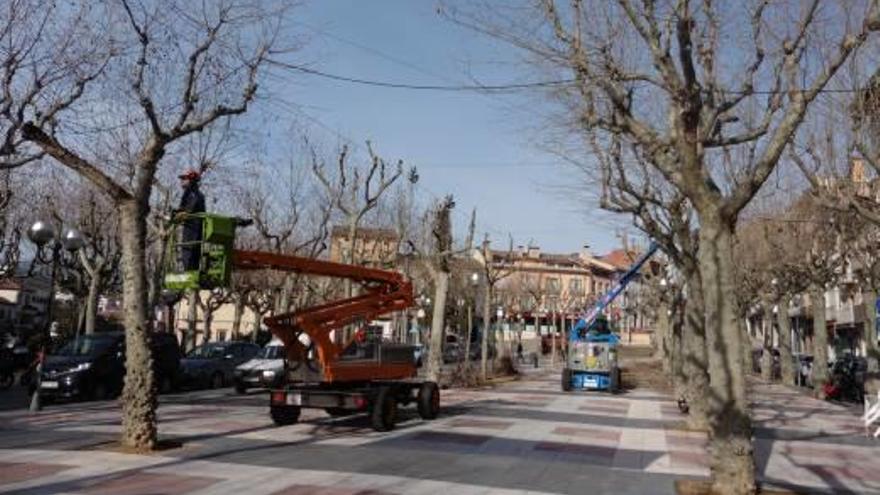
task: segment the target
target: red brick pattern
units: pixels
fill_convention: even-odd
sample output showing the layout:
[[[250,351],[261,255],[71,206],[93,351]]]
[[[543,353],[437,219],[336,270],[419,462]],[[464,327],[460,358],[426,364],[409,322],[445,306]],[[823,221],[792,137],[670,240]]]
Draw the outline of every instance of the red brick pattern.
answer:
[[[437,443],[449,443],[463,445],[479,446],[493,438],[485,435],[479,435],[452,433],[425,431],[415,435],[411,438],[418,441]]]
[[[221,480],[214,478],[168,474],[150,473],[139,471],[89,484],[81,490],[85,493],[96,495],[180,495],[205,488]]]
[[[618,431],[613,431],[594,428],[586,428],[561,426],[553,429],[551,433],[557,435],[569,437],[577,437],[593,439],[618,443],[622,434]]]
[[[590,413],[608,414],[618,416],[625,416],[628,414],[629,406],[627,405],[622,406],[612,405],[608,405],[601,403],[593,403],[578,407],[578,410]]]
[[[52,475],[71,468],[70,466],[51,464],[27,463],[10,463],[0,462],[0,485],[20,482]]]
[[[606,465],[610,466],[613,462],[617,449],[615,448],[593,445],[587,445],[570,443],[554,442],[540,442],[535,445],[534,450],[539,451],[556,453],[588,458],[583,461],[592,464]]]
[[[374,490],[331,486],[327,487],[314,485],[294,484],[272,494],[273,495],[394,495],[389,492],[379,491]]]
[[[511,427],[515,423],[507,421],[502,421],[484,420],[460,418],[454,420],[449,423],[449,426],[455,428],[479,428],[502,431]]]

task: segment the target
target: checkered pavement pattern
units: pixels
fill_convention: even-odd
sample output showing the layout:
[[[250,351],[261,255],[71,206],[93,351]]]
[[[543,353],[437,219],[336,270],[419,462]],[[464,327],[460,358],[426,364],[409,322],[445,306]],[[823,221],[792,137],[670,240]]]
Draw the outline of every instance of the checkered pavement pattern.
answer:
[[[306,410],[298,424],[279,428],[271,425],[263,396],[234,399],[230,393],[194,403],[182,401],[163,404],[158,411],[162,438],[210,438],[291,445],[301,442],[319,446],[363,449],[367,453],[393,449],[417,456],[427,452],[450,453],[461,459],[500,460],[515,463],[548,462],[572,467],[590,466],[634,475],[651,473],[703,479],[709,475],[706,433],[682,430],[683,418],[668,395],[651,390],[631,390],[619,395],[560,392],[557,373],[531,373],[520,380],[490,388],[444,390],[442,397],[444,413],[436,421],[420,421],[415,414],[404,415],[405,426],[388,433],[373,432],[363,418],[330,418],[322,411]],[[98,450],[77,451],[76,455],[47,446],[33,449],[5,449],[0,442],[0,493],[70,493],[187,494],[248,492],[256,494],[523,493],[527,490],[445,481],[441,468],[432,476],[414,477],[356,472],[260,466],[191,459],[169,451],[155,456],[138,456]],[[760,479],[772,486],[810,492],[845,493],[880,493],[880,444],[864,436],[858,410],[815,400],[787,387],[753,383],[756,456]],[[119,406],[109,402],[78,404],[48,409],[40,414],[0,413],[0,440],[3,430],[81,432],[85,434],[116,434],[119,430]],[[187,449],[199,449],[199,440],[185,443]]]

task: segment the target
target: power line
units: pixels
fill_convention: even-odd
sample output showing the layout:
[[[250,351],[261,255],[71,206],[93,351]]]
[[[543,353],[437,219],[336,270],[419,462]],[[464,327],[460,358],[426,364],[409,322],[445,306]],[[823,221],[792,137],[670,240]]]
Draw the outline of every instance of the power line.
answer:
[[[575,84],[577,79],[563,79],[487,85],[478,84],[466,85],[416,84],[399,82],[374,80],[330,73],[296,64],[270,59],[266,61],[274,65],[308,74],[341,82],[394,89],[400,89],[430,91],[465,92],[488,92],[511,91],[547,87],[555,87]],[[716,89],[715,93],[734,95],[771,95],[789,93],[803,93],[809,91],[805,89],[783,90],[751,90],[747,91]],[[819,94],[843,94],[858,93],[865,90],[851,88],[827,88],[819,90]]]
[[[576,82],[572,79],[568,80],[542,81],[522,83],[513,83],[493,85],[426,85],[372,80],[329,73],[299,65],[270,59],[268,62],[278,66],[308,74],[343,82],[379,87],[398,89],[459,92],[476,91],[503,91],[565,85]]]

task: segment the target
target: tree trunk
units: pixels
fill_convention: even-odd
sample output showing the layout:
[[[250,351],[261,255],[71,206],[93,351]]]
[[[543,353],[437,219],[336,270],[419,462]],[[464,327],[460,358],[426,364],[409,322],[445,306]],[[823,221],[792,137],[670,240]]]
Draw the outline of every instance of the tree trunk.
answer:
[[[203,327],[204,333],[203,342],[210,342],[212,339],[212,326],[213,312],[210,307],[206,303],[206,306],[203,310]]]
[[[795,384],[795,369],[792,355],[791,320],[789,314],[788,298],[784,297],[779,301],[777,314],[781,377],[782,383],[790,386]]]
[[[483,326],[481,348],[481,378],[483,382],[488,381],[488,353],[489,335],[491,331],[490,311],[491,297],[491,288],[487,281],[484,281],[484,287],[482,317]]]
[[[85,322],[85,333],[90,334],[94,333],[95,329],[97,314],[97,309],[99,293],[101,282],[99,275],[95,274],[90,277],[89,283],[88,294],[86,303]]]
[[[812,366],[812,380],[814,388],[814,395],[818,398],[824,400],[825,396],[824,390],[824,386],[828,379],[828,334],[826,318],[825,295],[824,287],[813,283],[810,288],[810,295],[812,307],[813,321],[813,346],[814,360]]]
[[[766,301],[762,303],[762,345],[761,368],[761,378],[766,382],[772,381],[772,358],[773,332],[772,309],[772,304]]]
[[[286,275],[284,278],[280,294],[276,301],[275,312],[277,314],[287,313],[291,306],[291,297],[295,283],[295,275]]]
[[[259,311],[254,310],[254,319],[252,323],[251,341],[255,343],[257,342],[259,333],[261,328],[261,322],[263,317],[262,313],[258,312]]]
[[[868,366],[865,387],[865,392],[867,396],[876,397],[878,390],[880,390],[880,348],[878,348],[876,325],[876,310],[877,290],[872,287],[868,287],[863,293],[863,301],[865,313],[865,322],[864,335],[867,363]]]
[[[667,301],[660,301],[657,312],[654,336],[654,357],[660,360],[664,367],[664,371],[669,371],[665,369],[667,360],[665,343],[666,341],[666,335],[669,330],[669,305]]]
[[[670,362],[668,366],[671,371],[671,375],[673,379],[673,389],[676,397],[686,397],[687,380],[684,374],[683,361],[683,337],[685,318],[683,304],[676,304],[670,335]]]
[[[434,295],[434,301],[431,330],[429,351],[428,374],[428,379],[438,383],[440,382],[443,360],[442,361],[443,343],[443,332],[445,325],[445,307],[448,289],[449,273],[438,269],[434,277],[435,288]]]
[[[689,408],[688,424],[689,428],[697,430],[706,430],[709,424],[708,419],[708,400],[709,390],[708,359],[706,343],[705,320],[705,309],[703,301],[702,284],[699,271],[693,268],[686,276],[687,299],[684,305],[684,323],[682,331],[682,345],[683,349],[682,366],[682,371],[686,379],[686,398]]]
[[[76,323],[75,336],[78,337],[84,332],[85,324],[86,312],[86,308],[84,304],[79,304],[79,309],[77,310]]]
[[[755,466],[751,439],[752,430],[742,357],[742,334],[739,319],[735,310],[735,269],[732,246],[734,222],[724,218],[716,211],[704,211],[700,216],[700,225],[698,258],[703,291],[710,383],[709,403],[710,419],[710,467],[714,492],[721,494],[742,494],[755,492]]]
[[[187,329],[184,341],[184,346],[186,351],[190,351],[196,346],[197,338],[197,325],[199,298],[199,294],[197,288],[189,291],[188,296]]]
[[[241,323],[244,311],[244,294],[239,294],[234,300],[234,313],[231,332],[232,332],[232,340],[238,340],[240,336]]]
[[[552,369],[555,365],[556,361],[556,314],[554,313],[551,317],[552,322],[550,339],[551,345],[551,357],[550,364]]]
[[[122,253],[124,316],[126,331],[126,372],[122,400],[122,425],[121,442],[123,446],[140,450],[152,450],[157,442],[157,420],[156,416],[157,400],[152,365],[152,360],[148,342],[146,305],[147,279],[145,260],[146,219],[148,212],[146,201],[142,203],[132,201],[120,204],[120,241]]]

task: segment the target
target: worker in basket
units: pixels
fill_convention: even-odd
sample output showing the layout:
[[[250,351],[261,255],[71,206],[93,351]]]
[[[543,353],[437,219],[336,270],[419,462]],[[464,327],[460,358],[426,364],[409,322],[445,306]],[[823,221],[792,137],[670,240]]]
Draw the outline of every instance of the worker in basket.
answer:
[[[174,212],[176,218],[183,218],[180,238],[181,248],[180,259],[185,271],[198,270],[200,264],[202,232],[202,219],[197,217],[189,217],[188,214],[199,214],[205,212],[205,198],[199,189],[200,173],[191,168],[179,176],[183,190],[180,205]]]

